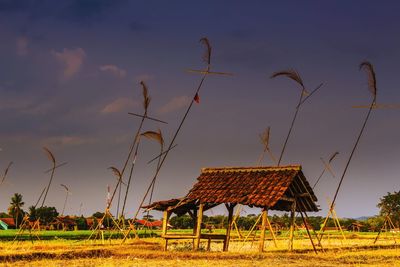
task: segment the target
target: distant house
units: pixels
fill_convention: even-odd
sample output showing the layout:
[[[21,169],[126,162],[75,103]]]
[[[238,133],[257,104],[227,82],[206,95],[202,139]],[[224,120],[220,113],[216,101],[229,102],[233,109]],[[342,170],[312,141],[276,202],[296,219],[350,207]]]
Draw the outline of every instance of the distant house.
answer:
[[[54,229],[59,230],[65,230],[63,231],[70,230],[74,230],[77,225],[76,221],[74,217],[66,216],[60,216],[56,218],[55,218],[53,222],[50,224]]]
[[[363,226],[364,228],[364,224],[363,224],[359,222],[353,222],[348,228],[348,230],[350,230],[354,232],[360,232],[362,228]]]
[[[155,228],[160,229],[162,226],[162,222],[161,220],[157,221],[140,220],[136,220],[135,222],[145,227],[151,228]],[[168,227],[171,228],[172,226],[168,224]]]
[[[0,229],[7,230],[10,228],[14,228],[16,227],[15,223],[14,218],[0,218]]]

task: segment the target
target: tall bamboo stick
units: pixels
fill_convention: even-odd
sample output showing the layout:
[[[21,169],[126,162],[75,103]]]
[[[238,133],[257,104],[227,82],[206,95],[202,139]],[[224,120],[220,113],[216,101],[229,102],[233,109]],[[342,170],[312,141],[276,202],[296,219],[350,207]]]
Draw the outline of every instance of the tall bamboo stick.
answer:
[[[177,129],[174,134],[172,139],[169,145],[166,150],[166,152],[163,156],[160,163],[157,167],[155,174],[150,183],[146,191],[132,220],[133,222],[136,220],[137,216],[155,181],[165,161],[168,156],[171,149],[191,109],[196,98],[197,97],[211,67],[211,46],[207,38],[205,37],[200,39],[200,43],[202,43],[206,48],[204,59],[207,64],[207,69],[204,73],[201,80],[189,105],[185,112],[183,117]],[[130,233],[131,229],[125,234],[123,241],[124,242]]]
[[[356,149],[358,145],[365,128],[369,118],[374,105],[375,105],[376,101],[377,93],[376,81],[376,77],[373,66],[370,62],[366,61],[361,63],[359,67],[361,71],[362,68],[363,70],[364,68],[367,73],[368,77],[368,85],[371,92],[373,96],[370,107],[364,121],[358,136],[354,145],[352,149],[351,153],[347,162],[339,183],[337,188],[332,202],[330,208],[331,209],[333,208],[345,176]]]
[[[56,166],[56,160],[53,154],[48,148],[44,147],[43,148],[43,149],[51,162],[52,162],[52,166],[53,165],[50,177],[49,182],[46,188],[45,194],[42,202],[41,207],[43,207],[49,190],[51,184],[54,177],[55,170]]]
[[[308,98],[322,86],[322,84],[321,84],[314,90],[310,93],[307,91],[301,78],[297,71],[293,69],[288,69],[290,70],[287,70],[276,72],[272,74],[271,78],[279,77],[280,76],[285,76],[293,80],[299,84],[301,88],[301,93],[299,99],[293,118],[291,122],[290,127],[280,154],[278,161],[278,166],[280,166],[287,144],[295,124],[300,108]]]
[[[125,193],[122,209],[121,213],[123,217],[124,215],[127,198],[129,191],[133,173],[133,171],[138,153],[139,146],[140,140],[139,135],[142,130],[142,128],[144,124],[145,119],[148,118],[147,115],[151,99],[149,95],[148,94],[148,90],[147,86],[143,81],[140,82],[143,92],[143,105],[144,111],[138,128],[135,134],[134,139],[131,145],[128,155],[121,172],[122,176],[124,175],[126,168],[134,150],[135,150],[129,173],[129,176]]]
[[[7,166],[4,172],[2,179],[0,183],[0,185],[2,185],[6,178],[10,168],[12,166],[13,162],[11,161]]]

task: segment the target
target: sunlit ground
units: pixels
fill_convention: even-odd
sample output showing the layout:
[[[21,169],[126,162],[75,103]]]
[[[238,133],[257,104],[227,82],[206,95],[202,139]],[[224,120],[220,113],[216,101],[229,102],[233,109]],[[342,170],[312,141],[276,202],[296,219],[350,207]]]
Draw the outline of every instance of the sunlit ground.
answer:
[[[276,248],[273,240],[265,240],[265,253],[258,253],[258,240],[249,239],[245,242],[236,237],[230,242],[229,252],[222,252],[222,242],[212,242],[210,252],[206,252],[207,242],[201,243],[199,252],[192,252],[192,242],[187,240],[181,241],[171,241],[167,252],[162,250],[163,239],[159,238],[128,239],[123,245],[120,239],[110,240],[67,240],[63,239],[35,241],[22,241],[18,242],[4,241],[0,242],[0,266],[259,266],[263,265],[276,266],[381,266],[400,266],[400,251],[391,234],[384,234],[374,246],[373,242],[377,233],[359,234],[346,234],[345,240],[339,235],[326,235],[322,241],[324,252],[318,246],[318,254],[314,254],[310,241],[303,234],[297,234],[294,243],[294,252],[287,252],[288,241],[286,236],[279,236]]]

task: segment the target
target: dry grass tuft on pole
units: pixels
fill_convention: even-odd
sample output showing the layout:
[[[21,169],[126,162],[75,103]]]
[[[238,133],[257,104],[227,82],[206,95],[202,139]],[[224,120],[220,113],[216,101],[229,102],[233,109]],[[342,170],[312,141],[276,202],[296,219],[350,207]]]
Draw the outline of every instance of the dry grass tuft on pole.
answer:
[[[304,85],[303,81],[301,77],[297,71],[293,69],[290,69],[282,71],[276,72],[271,75],[271,78],[274,78],[282,76],[286,77],[294,81],[298,84],[299,84],[301,88],[301,92],[300,97],[298,103],[296,107],[295,113],[293,118],[286,138],[279,157],[277,166],[280,166],[287,144],[295,123],[300,108],[309,97],[322,87],[323,84],[321,84],[315,89],[310,93],[307,91]]]
[[[41,207],[43,207],[44,206],[47,195],[52,182],[52,180],[53,180],[56,167],[56,161],[55,157],[51,151],[48,148],[44,147],[43,148],[43,149],[46,155],[50,161],[51,161],[52,165],[51,173],[48,185],[47,185],[44,197],[42,201]]]
[[[367,123],[370,117],[370,115],[374,105],[376,104],[377,92],[377,85],[375,72],[372,63],[365,61],[360,64],[359,69],[363,70],[367,73],[368,83],[368,88],[372,95],[372,98],[367,115],[365,118],[355,143],[352,149],[349,157],[347,161],[343,172],[338,185],[335,192],[334,197],[331,203],[326,220],[327,220],[334,209],[337,198],[349,166],[353,157],[360,140],[364,132]],[[321,240],[323,236],[325,226],[321,229],[320,240]]]
[[[207,65],[206,70],[198,71],[194,71],[202,74],[203,75],[191,101],[179,125],[172,138],[170,143],[162,157],[157,167],[156,172],[147,189],[131,222],[135,222],[136,219],[141,207],[142,206],[154,183],[157,178],[160,171],[165,161],[168,156],[170,151],[175,144],[175,141],[194,103],[195,102],[199,102],[199,93],[206,78],[208,74],[211,74],[210,69],[211,71],[211,59],[212,53],[211,55],[212,48],[209,41],[206,37],[200,38],[200,43],[204,45],[206,50],[205,54],[204,54],[203,58]],[[125,234],[123,241],[124,242],[130,233],[131,229]]]

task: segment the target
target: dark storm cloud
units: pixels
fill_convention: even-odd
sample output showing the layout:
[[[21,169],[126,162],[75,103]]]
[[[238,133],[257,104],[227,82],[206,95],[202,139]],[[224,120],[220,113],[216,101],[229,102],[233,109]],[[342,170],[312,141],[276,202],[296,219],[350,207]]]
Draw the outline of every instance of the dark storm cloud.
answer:
[[[115,0],[111,1],[105,0],[82,0],[60,1],[45,0],[41,1],[31,0],[2,0],[0,3],[0,13],[7,14],[13,14],[17,13],[26,15],[29,20],[40,20],[48,18],[56,20],[66,20],[79,23],[88,23],[104,19],[106,17],[112,13],[116,8],[128,2],[125,0]]]

